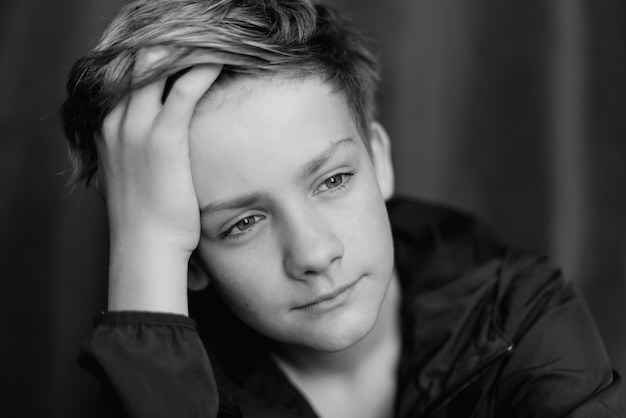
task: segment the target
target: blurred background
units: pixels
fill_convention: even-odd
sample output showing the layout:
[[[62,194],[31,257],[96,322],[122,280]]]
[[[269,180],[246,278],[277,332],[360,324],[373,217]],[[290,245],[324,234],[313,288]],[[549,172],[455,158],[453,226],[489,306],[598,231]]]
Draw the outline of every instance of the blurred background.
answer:
[[[451,204],[475,212],[514,245],[549,254],[577,285],[595,319],[615,367],[626,376],[626,112],[625,2],[617,0],[502,1],[334,0],[369,32],[383,62],[384,78],[380,91],[380,116],[393,141],[398,193]],[[96,381],[76,365],[76,354],[95,314],[106,307],[107,229],[103,205],[93,191],[79,191],[69,195],[65,189],[66,149],[56,113],[64,98],[65,78],[73,61],[91,48],[124,0],[3,0],[0,5],[0,215],[1,305],[2,410],[16,417],[90,417],[97,393]]]

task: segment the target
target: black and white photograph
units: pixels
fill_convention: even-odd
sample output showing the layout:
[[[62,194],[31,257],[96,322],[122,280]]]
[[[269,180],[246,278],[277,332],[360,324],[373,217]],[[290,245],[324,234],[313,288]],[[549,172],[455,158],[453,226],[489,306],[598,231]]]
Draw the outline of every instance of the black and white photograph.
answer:
[[[0,413],[3,417],[210,418],[499,418],[626,417],[626,2],[617,0],[583,1],[281,0],[4,0],[0,5],[0,159],[3,358]]]

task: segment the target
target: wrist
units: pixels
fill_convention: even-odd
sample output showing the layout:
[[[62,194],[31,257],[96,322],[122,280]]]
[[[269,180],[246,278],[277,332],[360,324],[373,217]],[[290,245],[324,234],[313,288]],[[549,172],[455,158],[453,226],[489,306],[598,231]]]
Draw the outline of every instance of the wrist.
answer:
[[[166,312],[188,315],[187,296],[187,283],[188,263],[191,252],[174,248],[155,241],[133,241],[127,240],[121,241],[112,239],[111,246],[109,268],[109,292],[108,307],[110,311],[120,311],[124,310],[141,311]]]

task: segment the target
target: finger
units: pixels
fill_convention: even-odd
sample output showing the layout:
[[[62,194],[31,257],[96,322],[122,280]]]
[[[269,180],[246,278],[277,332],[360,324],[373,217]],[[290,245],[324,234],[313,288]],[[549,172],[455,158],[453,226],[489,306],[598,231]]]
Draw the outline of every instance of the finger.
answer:
[[[163,127],[167,126],[169,131],[186,132],[191,121],[196,106],[198,102],[204,95],[218,77],[222,68],[220,64],[208,64],[194,67],[187,73],[180,77],[173,85],[159,115],[155,124]]]
[[[165,78],[155,82],[136,90],[131,93],[125,115],[126,132],[129,133],[131,138],[136,137],[142,137],[148,134],[151,126],[161,109],[161,103],[160,99],[165,85]],[[160,60],[168,53],[164,48],[154,48],[139,51],[136,56],[135,65],[133,69],[133,82],[135,82],[145,74]]]
[[[128,98],[123,98],[105,117],[102,124],[101,135],[105,143],[110,143],[119,139],[121,129],[121,125],[128,105]]]
[[[192,69],[192,67],[188,67],[188,68],[182,70],[168,77],[166,81],[163,93],[161,97],[161,103],[163,104],[166,100],[172,87],[176,80],[177,80]]]

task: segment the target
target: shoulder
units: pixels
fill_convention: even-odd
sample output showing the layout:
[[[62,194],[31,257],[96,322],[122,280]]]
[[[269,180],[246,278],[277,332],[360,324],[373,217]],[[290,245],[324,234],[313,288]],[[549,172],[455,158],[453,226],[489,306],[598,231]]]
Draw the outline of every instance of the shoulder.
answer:
[[[404,197],[394,197],[387,202],[387,208],[393,231],[417,242],[422,242],[436,238],[445,241],[456,241],[460,239],[465,241],[470,238],[495,240],[495,236],[484,223],[480,222],[474,215],[462,210],[441,204]]]
[[[503,242],[490,227],[473,215],[465,211],[431,203],[403,198],[394,198],[387,205],[396,247],[396,266],[408,296],[417,300],[439,300],[444,306],[462,302],[467,313],[473,309],[488,309],[493,321],[507,337],[513,340],[528,326],[547,311],[576,297],[572,285],[546,257],[532,252],[520,250]]]
[[[394,198],[389,201],[387,206],[395,245],[396,268],[412,293],[445,286],[451,282],[456,282],[467,273],[494,260],[502,259],[507,249],[488,226],[467,212],[445,206],[407,198]]]
[[[504,247],[492,229],[473,215],[462,210],[428,202],[398,197],[390,200],[387,206],[392,229],[395,239],[415,250],[420,250],[441,255],[447,252],[471,252],[473,261],[479,262],[500,254]]]
[[[499,407],[528,412],[521,415],[533,415],[538,399],[545,399],[543,405],[556,413],[548,416],[559,416],[594,399],[613,405],[617,386],[597,331],[571,281],[546,257],[506,245],[483,223],[474,216],[462,211],[407,199],[393,199],[388,206],[396,250],[396,266],[403,290],[403,314],[407,347],[421,347],[409,353],[415,368],[405,373],[417,377],[421,400],[432,408],[448,400],[446,394],[459,392],[474,380],[479,387],[478,392],[466,391],[472,400],[480,392],[498,391]]]

